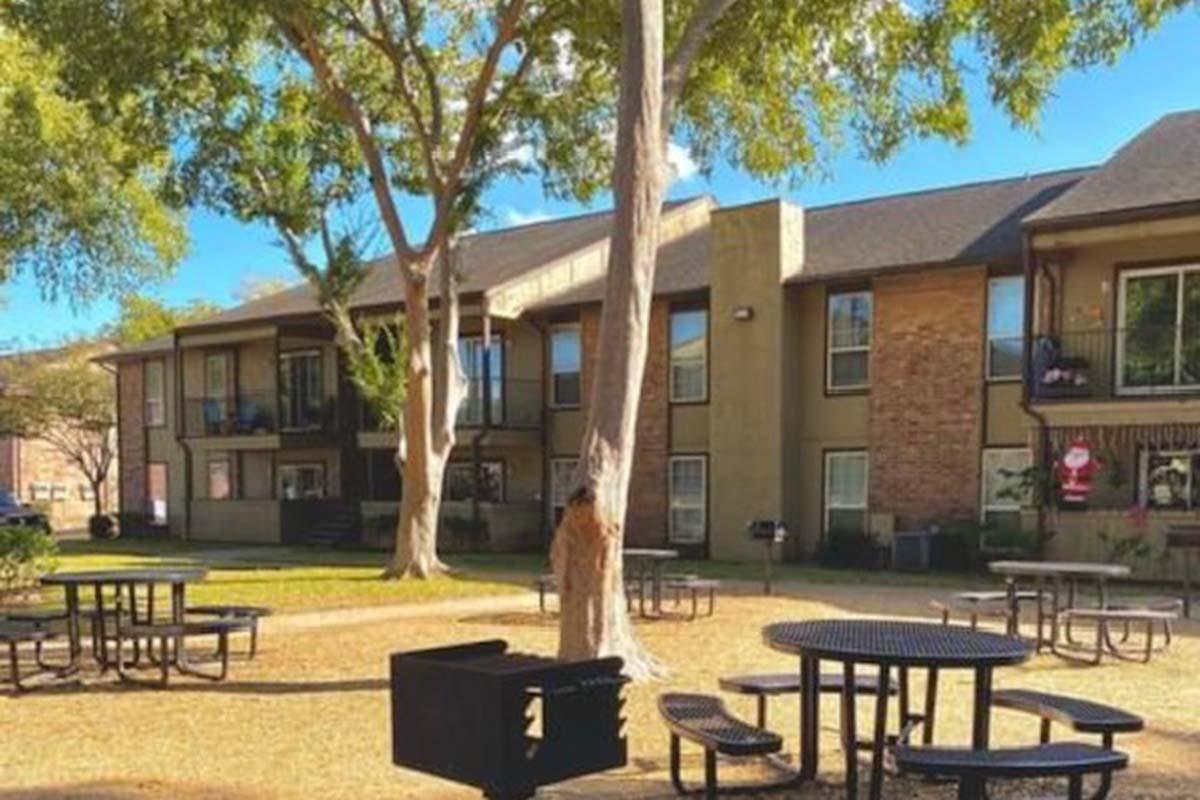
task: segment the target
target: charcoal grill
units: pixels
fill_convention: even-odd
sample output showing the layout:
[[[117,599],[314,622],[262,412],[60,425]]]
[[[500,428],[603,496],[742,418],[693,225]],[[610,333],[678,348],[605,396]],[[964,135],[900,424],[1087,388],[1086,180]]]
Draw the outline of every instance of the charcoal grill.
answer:
[[[627,764],[627,742],[622,733],[622,660],[617,657],[569,662],[509,650],[505,640],[493,640],[426,650],[396,653],[391,656],[393,763],[478,788],[491,800],[525,800],[541,786]]]

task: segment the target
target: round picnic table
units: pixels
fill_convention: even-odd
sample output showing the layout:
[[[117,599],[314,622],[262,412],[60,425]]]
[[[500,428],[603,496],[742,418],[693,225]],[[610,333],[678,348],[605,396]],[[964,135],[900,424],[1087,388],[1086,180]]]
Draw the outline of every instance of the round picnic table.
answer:
[[[925,744],[932,744],[938,672],[944,669],[969,669],[975,671],[972,748],[988,748],[993,669],[1021,663],[1030,658],[1030,649],[1019,639],[957,627],[911,622],[854,619],[774,623],[763,628],[763,639],[772,649],[800,656],[800,761],[797,780],[810,780],[817,774],[818,754],[820,661],[830,661],[842,664],[841,730],[846,772],[846,798],[857,798],[857,755],[855,667],[863,663],[878,668],[869,798],[876,800],[881,797],[891,670],[898,674],[901,736],[920,721]],[[911,667],[928,670],[924,715],[910,714],[908,672]]]
[[[624,560],[633,562],[636,566],[639,589],[639,615],[646,617],[645,602],[647,572],[650,576],[652,599],[652,611],[656,614],[661,613],[661,589],[662,567],[666,562],[678,559],[680,555],[678,550],[661,548],[627,548],[622,551]]]
[[[1128,577],[1132,573],[1127,565],[1087,562],[1017,560],[1002,560],[989,563],[989,571],[1004,576],[1009,608],[1008,633],[1014,636],[1018,634],[1018,585],[1021,579],[1031,579],[1040,598],[1045,585],[1049,580],[1051,600],[1050,633],[1048,640],[1043,634],[1045,617],[1040,599],[1038,603],[1036,646],[1038,653],[1047,648],[1053,650],[1059,638],[1059,612],[1065,608],[1061,605],[1064,586],[1066,591],[1065,609],[1076,608],[1079,584],[1082,580],[1095,582],[1099,608],[1106,608],[1108,601],[1108,580]],[[1073,644],[1069,628],[1064,632],[1068,642]]]
[[[94,654],[103,672],[116,665],[108,650],[109,635],[107,628],[109,612],[120,609],[121,601],[119,595],[122,591],[128,592],[130,617],[134,623],[149,622],[154,620],[155,587],[162,585],[168,586],[170,593],[170,619],[173,624],[183,624],[186,609],[185,588],[188,583],[200,581],[206,577],[208,570],[198,567],[149,567],[145,568],[111,569],[52,573],[41,577],[41,583],[48,585],[61,585],[64,589],[67,619],[70,661],[67,670],[77,672],[82,651],[80,595],[80,587],[92,587],[95,606],[92,617]],[[146,603],[144,609],[139,609],[136,599],[137,586],[146,586]],[[105,596],[106,587],[112,590],[111,598]],[[116,606],[105,608],[111,599]]]

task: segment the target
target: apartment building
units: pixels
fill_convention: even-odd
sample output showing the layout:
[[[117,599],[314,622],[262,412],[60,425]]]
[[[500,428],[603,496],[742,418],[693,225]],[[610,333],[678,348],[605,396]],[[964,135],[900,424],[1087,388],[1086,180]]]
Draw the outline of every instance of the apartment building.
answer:
[[[705,197],[669,204],[664,213],[627,534],[632,544],[664,544],[723,559],[759,556],[744,532],[749,518],[783,518],[794,533],[789,555],[808,555],[836,531],[868,531],[885,540],[892,532],[965,518],[1010,525],[1047,524],[1012,488],[1015,473],[1035,463],[1053,469],[1068,446],[1084,441],[1100,466],[1086,503],[1067,504],[1049,547],[1056,555],[1097,556],[1103,538],[1129,527],[1131,506],[1155,537],[1170,520],[1195,517],[1200,494],[1200,362],[1200,230],[1200,112],[1165,116],[1101,165],[806,209],[778,199],[724,209]],[[223,312],[162,340],[115,354],[121,402],[121,505],[126,514],[190,538],[288,542],[335,530],[369,544],[388,545],[401,487],[392,460],[395,435],[376,430],[355,397],[310,290],[300,287]],[[463,243],[461,352],[471,386],[445,488],[445,537],[478,513],[494,548],[536,548],[549,539],[577,453],[594,373],[610,215],[601,213],[469,236]],[[361,315],[401,313],[400,284],[386,260],[376,264],[351,305]]]

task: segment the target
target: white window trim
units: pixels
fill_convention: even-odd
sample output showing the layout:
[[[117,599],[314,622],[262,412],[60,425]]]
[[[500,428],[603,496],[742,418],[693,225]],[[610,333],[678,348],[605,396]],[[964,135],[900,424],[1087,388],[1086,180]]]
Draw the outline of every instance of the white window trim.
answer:
[[[1116,341],[1116,388],[1118,394],[1131,395],[1140,395],[1195,392],[1200,387],[1200,383],[1184,384],[1179,382],[1181,378],[1182,353],[1183,305],[1182,301],[1183,279],[1177,279],[1174,360],[1174,380],[1172,384],[1138,387],[1125,386],[1124,363],[1125,348],[1127,284],[1129,280],[1160,275],[1181,275],[1200,271],[1200,264],[1191,263],[1161,267],[1124,270],[1120,272],[1118,298]]]
[[[1018,501],[1010,501],[1001,503],[987,504],[987,489],[985,477],[986,473],[986,458],[989,453],[1011,453],[1018,452],[1028,454],[1031,466],[1033,462],[1032,450],[1027,447],[983,447],[980,454],[980,507],[979,518],[981,522],[986,521],[987,513],[1007,513],[1020,512],[1024,505]]]
[[[708,342],[710,319],[708,309],[702,308],[679,308],[670,312],[668,320],[668,366],[669,402],[682,404],[693,403],[704,403],[708,401]],[[701,351],[700,362],[702,369],[703,377],[700,394],[694,397],[680,397],[676,389],[675,380],[675,370],[674,343],[672,339],[672,324],[675,314],[702,313],[704,317],[704,346]]]
[[[552,514],[560,508],[565,509],[567,498],[562,498],[562,503],[556,503],[556,499],[554,495],[554,488],[553,477],[555,472],[554,467],[557,464],[564,464],[568,463],[572,465],[571,472],[573,473],[578,464],[579,459],[578,456],[562,456],[549,458],[549,474],[550,484],[547,491],[550,508]]]
[[[1145,508],[1152,509],[1149,503],[1149,491],[1148,474],[1149,458],[1152,454],[1162,456],[1187,456],[1190,460],[1200,455],[1200,449],[1175,448],[1167,449],[1143,448],[1138,455],[1137,493],[1139,504]],[[1199,509],[1191,503],[1193,484],[1196,478],[1194,470],[1189,467],[1188,480],[1185,495],[1188,501],[1188,507],[1182,510],[1193,512]],[[1155,507],[1153,510],[1166,511],[1181,511],[1181,509]]]
[[[686,455],[669,456],[668,464],[668,542],[693,545],[705,543],[708,537],[708,527],[707,510],[708,500],[707,459],[706,455],[692,454]],[[674,486],[672,478],[675,463],[689,461],[700,462],[701,490],[700,506],[701,518],[701,528],[702,534],[699,540],[689,539],[680,541],[676,540],[673,510]]]
[[[584,354],[580,324],[575,322],[569,323],[556,323],[551,325],[548,332],[549,337],[548,344],[548,366],[550,378],[548,390],[550,407],[554,409],[573,409],[580,408],[582,404],[582,379]],[[553,342],[556,331],[574,331],[579,342],[580,361],[578,373],[580,377],[580,397],[575,403],[566,403],[559,401],[556,395],[557,385],[554,379],[556,374],[553,361]]]
[[[828,392],[832,394],[867,390],[870,386],[870,355],[874,334],[874,319],[873,290],[865,290],[832,292],[827,295],[825,311],[826,321],[826,351],[825,356],[826,368],[825,385]],[[864,345],[845,346],[835,347],[833,343],[833,315],[830,310],[835,297],[866,297],[870,300],[872,317],[868,344]],[[867,380],[860,384],[833,385],[833,366],[834,354],[867,353],[868,359]]]
[[[985,332],[986,345],[985,360],[985,379],[990,383],[1011,383],[1020,382],[1022,378],[1024,358],[1022,354],[1021,364],[1016,373],[1009,375],[994,375],[992,368],[992,342],[996,340],[1010,340],[1014,338],[1020,339],[1024,350],[1024,331],[1025,315],[1030,311],[1024,307],[1025,285],[1025,275],[998,275],[989,278],[987,284],[987,293],[985,313],[987,315],[985,321],[987,328]],[[1009,336],[994,336],[990,330],[991,314],[991,305],[994,294],[993,285],[998,282],[1008,280],[1020,280],[1022,284],[1022,332],[1017,337]]]
[[[822,500],[823,514],[823,522],[822,532],[825,537],[830,533],[830,511],[862,511],[866,520],[869,505],[870,463],[867,450],[863,449],[857,450],[846,450],[828,451],[824,453],[823,494]],[[864,497],[861,505],[853,504],[834,505],[830,500],[831,477],[832,475],[831,462],[837,458],[857,457],[862,459],[864,472]]]

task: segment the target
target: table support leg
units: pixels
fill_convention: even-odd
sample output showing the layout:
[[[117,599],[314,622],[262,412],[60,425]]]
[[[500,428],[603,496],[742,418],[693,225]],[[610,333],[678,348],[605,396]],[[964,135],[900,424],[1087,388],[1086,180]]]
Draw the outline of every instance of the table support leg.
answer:
[[[922,725],[922,743],[926,746],[932,745],[934,741],[934,733],[938,684],[938,668],[930,667],[927,672],[926,693],[924,713],[924,719]]]
[[[857,800],[857,751],[855,669],[853,662],[846,662],[843,666],[843,683],[841,699],[841,735],[845,764],[845,795],[848,800]]]
[[[817,775],[819,752],[818,744],[819,730],[819,660],[802,656],[801,661],[800,743],[800,778],[804,780],[812,779]]]
[[[110,661],[108,657],[108,642],[107,621],[104,600],[103,584],[97,583],[94,588],[95,596],[95,615],[93,623],[93,635],[98,652],[98,659],[100,663],[100,667],[102,674],[110,668]]]
[[[1010,576],[1006,578],[1006,589],[1008,609],[1008,618],[1006,622],[1006,631],[1007,635],[1014,636],[1018,635],[1019,629],[1019,610],[1018,587],[1015,577]]]
[[[975,670],[975,677],[972,737],[972,748],[980,751],[988,748],[990,737],[990,710],[992,695],[992,669],[988,667],[980,667]]]
[[[72,673],[78,670],[80,666],[79,662],[82,652],[80,611],[79,604],[78,587],[73,584],[66,584],[64,588],[67,617],[67,624],[69,659],[68,670]]]
[[[882,790],[884,759],[886,747],[890,673],[889,665],[880,664],[876,700],[874,733],[872,745],[872,756],[869,795],[870,800],[880,800]],[[903,719],[903,710],[900,717]]]

